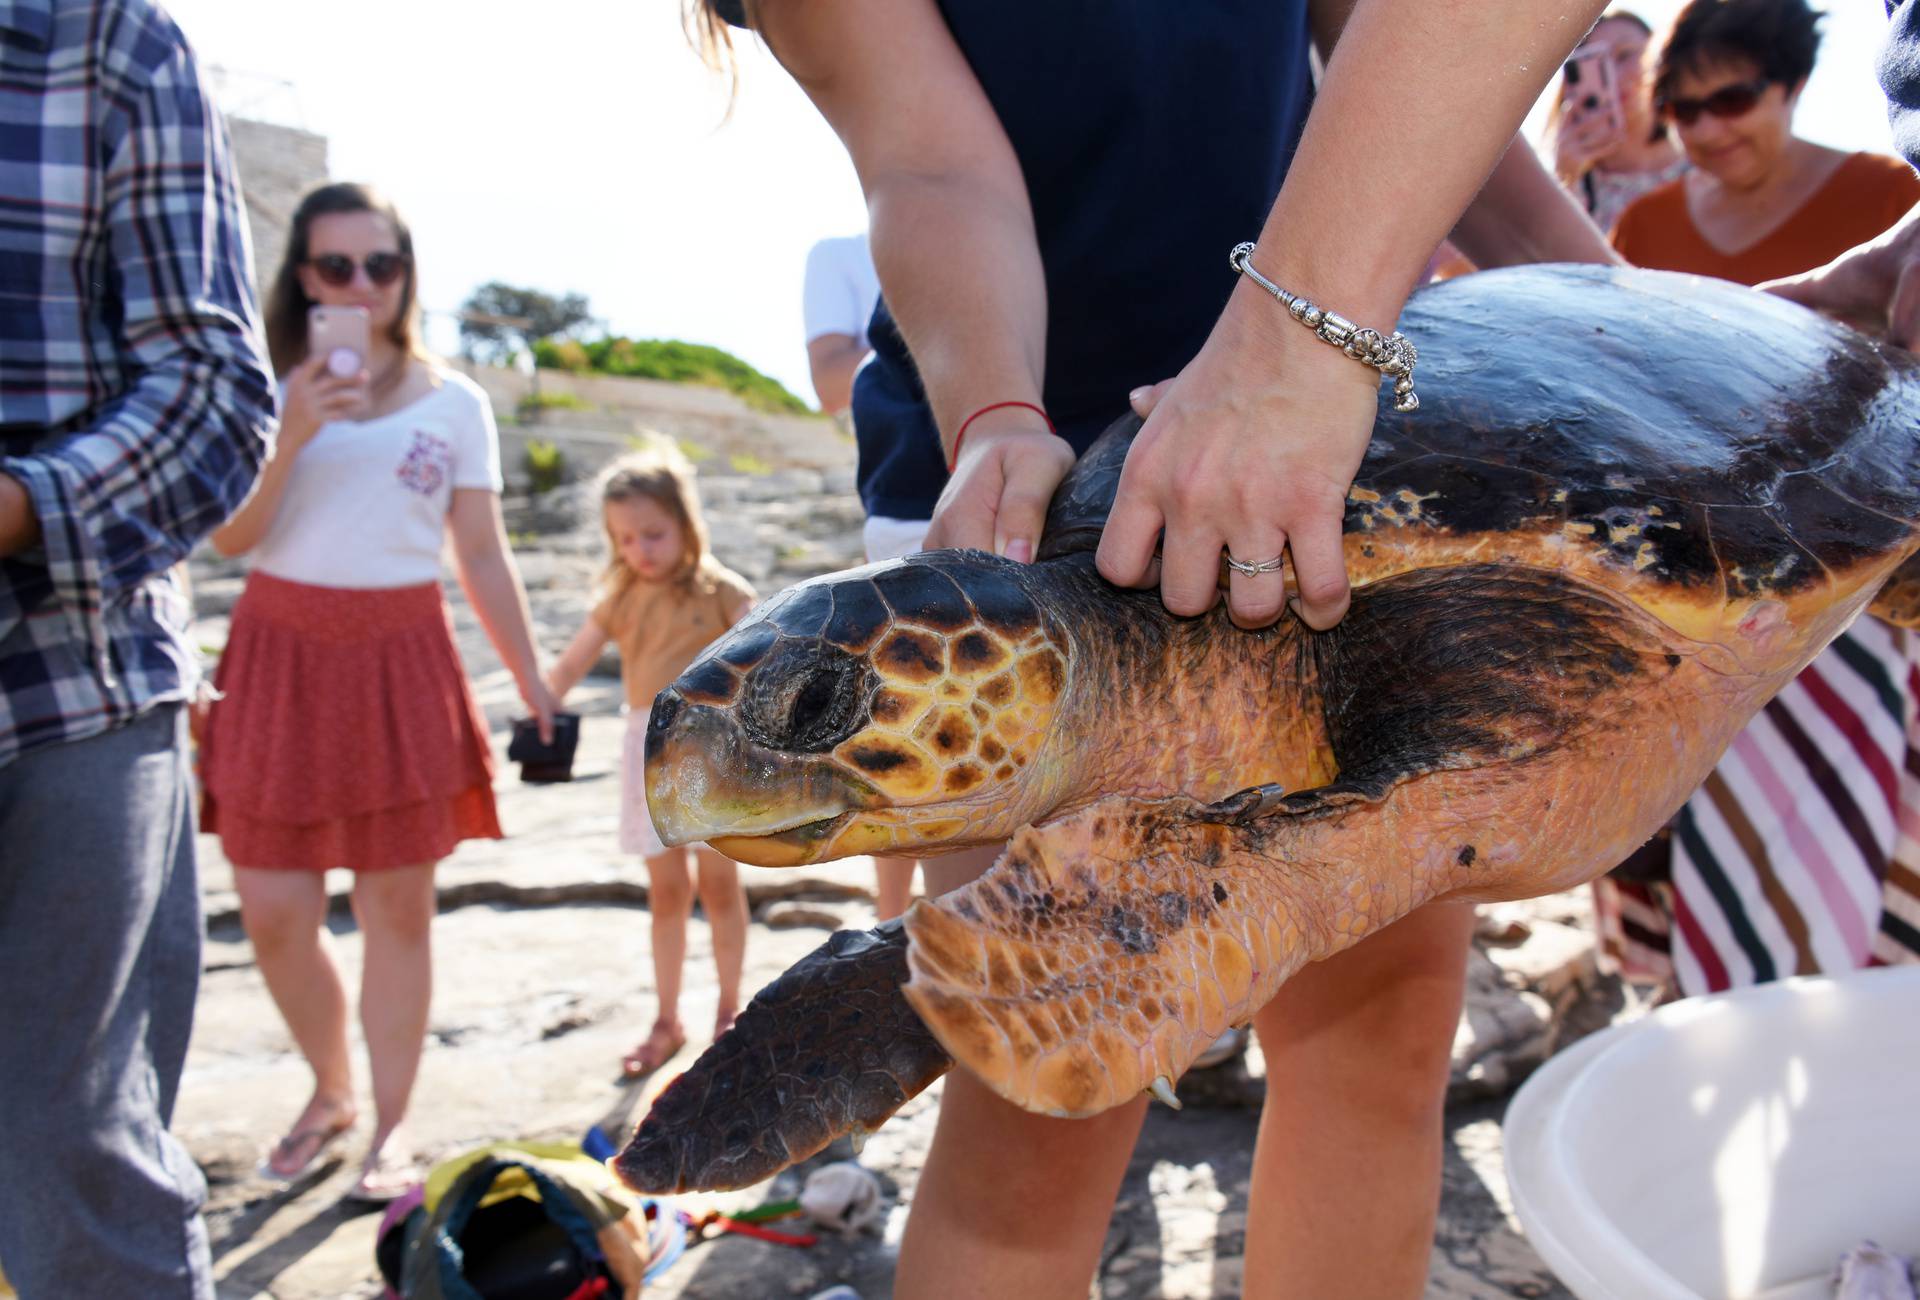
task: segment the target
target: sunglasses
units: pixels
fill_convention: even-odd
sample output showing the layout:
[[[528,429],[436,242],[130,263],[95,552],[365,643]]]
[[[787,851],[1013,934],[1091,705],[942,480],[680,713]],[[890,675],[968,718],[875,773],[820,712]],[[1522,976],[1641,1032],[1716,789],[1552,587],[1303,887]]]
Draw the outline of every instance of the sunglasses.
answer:
[[[307,263],[325,284],[336,287],[345,287],[353,281],[356,269],[363,268],[370,282],[376,286],[385,287],[396,281],[406,270],[408,259],[404,253],[380,251],[368,255],[362,262],[342,254],[325,254],[307,259]]]
[[[1656,106],[1659,112],[1681,126],[1692,126],[1704,112],[1720,119],[1736,118],[1752,110],[1771,82],[1766,77],[1749,82],[1724,86],[1701,98],[1684,98],[1662,99]]]

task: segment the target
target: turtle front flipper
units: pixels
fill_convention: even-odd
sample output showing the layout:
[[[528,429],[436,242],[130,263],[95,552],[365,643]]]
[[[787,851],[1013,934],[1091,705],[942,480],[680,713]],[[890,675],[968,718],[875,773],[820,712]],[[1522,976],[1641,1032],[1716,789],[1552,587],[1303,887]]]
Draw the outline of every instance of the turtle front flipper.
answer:
[[[613,1167],[624,1183],[636,1190],[655,1194],[734,1189],[754,1184],[821,1150],[840,1135],[868,1133],[951,1067],[951,1060],[901,997],[906,940],[897,919],[868,932],[840,931],[757,994],[728,1030],[661,1094]]]
[[[1027,1109],[1060,1116],[1095,1115],[1152,1088],[1156,1080],[1174,1081],[1227,1026],[1247,1021],[1295,970],[1331,942],[1324,907],[1299,908],[1294,883],[1257,847],[1261,832],[1203,820],[1204,806],[1181,798],[1143,802],[1110,798],[1066,819],[1019,833],[995,868],[965,888],[915,905],[905,918],[909,938],[907,999],[952,1055],[1002,1096]]]

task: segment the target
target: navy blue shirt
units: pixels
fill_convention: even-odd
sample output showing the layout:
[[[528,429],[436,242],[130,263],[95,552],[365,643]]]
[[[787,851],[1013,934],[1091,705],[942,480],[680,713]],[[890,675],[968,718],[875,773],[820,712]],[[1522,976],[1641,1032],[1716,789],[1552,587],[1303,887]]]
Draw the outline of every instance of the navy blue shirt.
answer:
[[[1045,274],[1048,303],[1044,404],[1077,453],[1126,409],[1129,390],[1177,374],[1200,349],[1235,284],[1226,256],[1235,243],[1256,237],[1283,180],[1311,101],[1306,0],[939,0],[943,14],[1005,128],[1025,175]],[[884,299],[869,328],[876,355],[855,379],[852,406],[859,451],[858,488],[869,514],[928,519],[947,477],[935,425]],[[981,405],[1006,396],[982,392]]]
[[[1878,70],[1881,84],[1889,100],[1889,115],[1896,147],[1909,164],[1920,170],[1920,0],[1888,0],[1887,8],[1891,25],[1879,59]]]

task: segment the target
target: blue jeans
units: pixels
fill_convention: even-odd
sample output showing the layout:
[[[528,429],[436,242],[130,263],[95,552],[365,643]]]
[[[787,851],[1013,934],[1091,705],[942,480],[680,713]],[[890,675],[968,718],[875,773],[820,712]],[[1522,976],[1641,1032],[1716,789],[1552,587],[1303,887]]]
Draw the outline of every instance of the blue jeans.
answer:
[[[207,1188],[198,1167],[167,1130],[186,1053],[199,975],[202,931],[183,707],[157,706],[123,727],[89,739],[33,750],[0,769],[0,1118],[0,1266],[23,1300],[85,1296],[212,1299],[212,1268],[200,1209]]]

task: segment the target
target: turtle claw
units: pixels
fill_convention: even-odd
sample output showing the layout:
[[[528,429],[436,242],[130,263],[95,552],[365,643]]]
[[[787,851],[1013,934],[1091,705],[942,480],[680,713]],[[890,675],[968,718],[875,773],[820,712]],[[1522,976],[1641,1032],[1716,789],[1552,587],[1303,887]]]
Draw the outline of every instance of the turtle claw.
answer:
[[[1261,818],[1278,808],[1289,792],[1279,784],[1266,784],[1247,788],[1205,807],[1199,814],[1201,820],[1237,825]]]
[[[1148,1094],[1164,1104],[1177,1111],[1182,1109],[1182,1104],[1179,1100],[1169,1079],[1165,1075],[1155,1077],[1147,1090]]]

